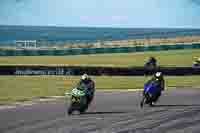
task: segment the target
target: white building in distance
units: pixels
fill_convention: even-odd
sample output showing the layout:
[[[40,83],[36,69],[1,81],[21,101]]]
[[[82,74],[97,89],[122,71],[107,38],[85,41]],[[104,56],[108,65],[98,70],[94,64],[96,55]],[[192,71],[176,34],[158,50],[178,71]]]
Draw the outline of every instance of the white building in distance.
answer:
[[[17,48],[37,48],[37,41],[35,40],[16,40],[15,43]]]

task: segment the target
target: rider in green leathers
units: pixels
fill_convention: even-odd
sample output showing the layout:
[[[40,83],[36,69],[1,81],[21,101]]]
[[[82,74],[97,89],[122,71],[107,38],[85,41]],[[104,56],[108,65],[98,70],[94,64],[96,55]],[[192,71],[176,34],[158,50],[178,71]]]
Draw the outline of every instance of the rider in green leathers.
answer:
[[[83,84],[85,85],[87,89],[86,91],[87,95],[86,93],[87,99],[89,105],[93,99],[95,91],[95,83],[87,74],[83,74],[81,77],[81,79],[78,84],[79,87],[82,83]]]

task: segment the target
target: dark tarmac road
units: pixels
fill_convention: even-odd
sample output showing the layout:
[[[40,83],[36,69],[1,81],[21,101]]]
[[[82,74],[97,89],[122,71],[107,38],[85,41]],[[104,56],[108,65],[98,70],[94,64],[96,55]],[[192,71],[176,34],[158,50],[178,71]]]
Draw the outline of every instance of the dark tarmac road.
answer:
[[[0,133],[86,133],[90,132],[95,133],[132,133],[130,132],[139,133],[147,133],[151,132],[156,133],[163,133],[167,132],[172,133],[178,132],[193,133],[200,133],[200,90],[194,89],[192,90],[179,89],[175,90],[165,91],[157,104],[157,106],[153,107],[146,106],[142,109],[138,106],[141,99],[141,92],[96,92],[95,102],[93,102],[86,114],[81,115],[77,115],[67,116],[66,111],[67,107],[65,102],[62,100],[50,103],[45,103],[35,104],[31,106],[24,106],[15,108],[5,109],[0,109]]]

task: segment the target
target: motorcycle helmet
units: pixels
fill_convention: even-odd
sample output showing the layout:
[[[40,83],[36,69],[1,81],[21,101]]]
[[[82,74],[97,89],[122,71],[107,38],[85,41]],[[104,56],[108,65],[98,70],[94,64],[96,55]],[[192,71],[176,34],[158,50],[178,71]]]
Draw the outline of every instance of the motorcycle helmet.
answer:
[[[83,74],[81,77],[81,81],[82,79],[83,81],[89,79],[89,76],[87,74]]]
[[[162,72],[156,72],[154,76],[155,78],[159,80],[160,79],[162,79],[163,75],[162,76]]]

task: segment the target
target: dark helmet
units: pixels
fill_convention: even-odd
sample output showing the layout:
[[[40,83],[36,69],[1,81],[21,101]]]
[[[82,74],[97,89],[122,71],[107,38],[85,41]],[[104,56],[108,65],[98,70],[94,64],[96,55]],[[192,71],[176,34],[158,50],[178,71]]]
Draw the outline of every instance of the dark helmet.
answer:
[[[149,58],[149,62],[150,61],[156,62],[156,58],[152,56]]]

